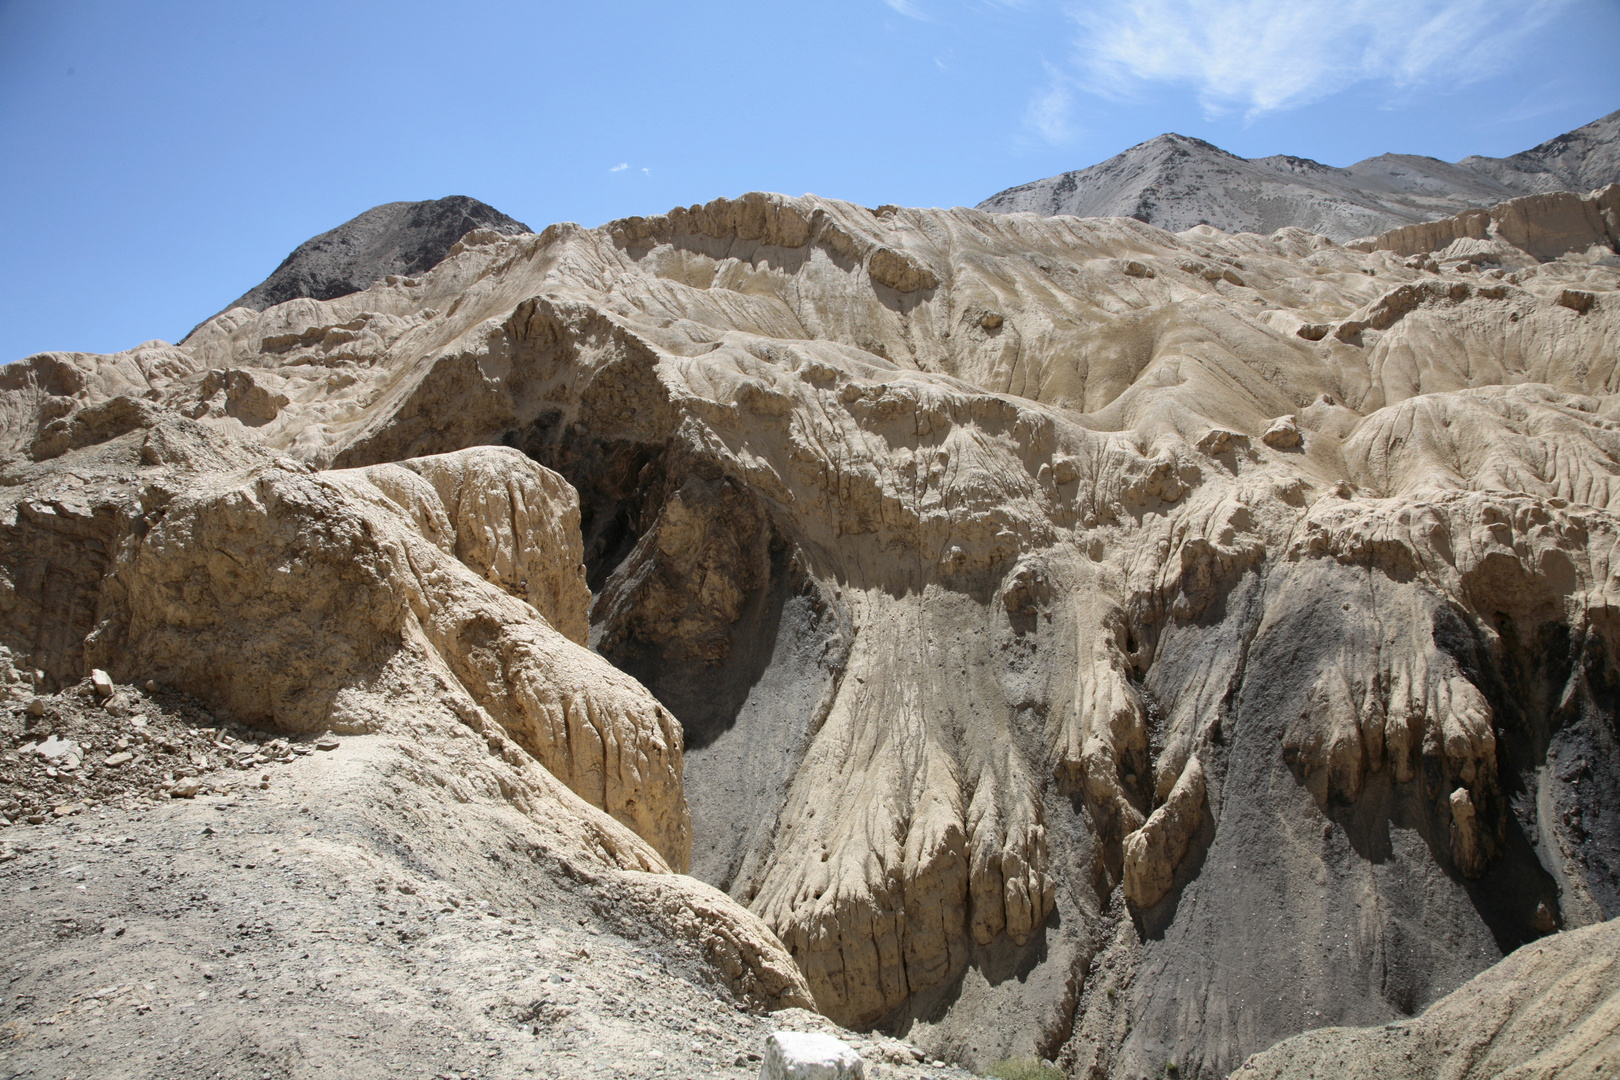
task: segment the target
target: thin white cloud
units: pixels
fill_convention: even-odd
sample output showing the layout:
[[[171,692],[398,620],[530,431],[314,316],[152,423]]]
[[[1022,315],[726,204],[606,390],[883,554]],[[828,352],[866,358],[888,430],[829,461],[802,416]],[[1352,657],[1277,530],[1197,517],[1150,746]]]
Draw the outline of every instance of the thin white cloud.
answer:
[[[1073,95],[1067,80],[1059,73],[1049,68],[1049,79],[1047,85],[1033,97],[1026,108],[1024,119],[1025,126],[1047,142],[1056,145],[1064,144],[1072,140],[1075,134],[1071,121]]]
[[[1523,39],[1568,4],[1569,0],[1097,0],[1070,8],[1081,27],[1079,50],[1085,87],[1106,97],[1124,97],[1145,83],[1178,84],[1192,87],[1205,111],[1213,115],[1240,111],[1251,116],[1305,105],[1361,82],[1381,82],[1401,90],[1432,83],[1460,85],[1483,78],[1510,61]]]
[[[941,5],[936,4],[927,6],[940,6],[960,8],[995,9],[1018,11],[1026,10],[1042,0],[953,0],[952,3]],[[926,5],[918,0],[883,0],[884,4],[896,12],[907,17],[921,21],[930,22],[936,21],[936,14],[928,10]]]
[[[919,5],[909,0],[884,0],[885,4],[898,13],[907,17],[925,21],[928,17]]]
[[[611,173],[616,173],[626,170],[630,167],[627,162],[621,162],[607,170]]]

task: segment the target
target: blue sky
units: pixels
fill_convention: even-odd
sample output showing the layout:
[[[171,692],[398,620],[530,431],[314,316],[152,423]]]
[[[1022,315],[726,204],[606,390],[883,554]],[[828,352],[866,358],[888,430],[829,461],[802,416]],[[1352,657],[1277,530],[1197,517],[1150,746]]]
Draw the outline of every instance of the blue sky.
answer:
[[[1471,153],[1508,155],[1620,107],[1620,1],[1603,0],[826,0],[822,2],[368,3],[236,0],[195,3],[0,0],[0,361],[47,349],[113,351],[152,338],[175,339],[268,274],[294,245],[380,202],[468,194],[538,228],[563,219],[591,224],[756,189],[827,195],[869,204],[970,205],[1010,185],[1094,163],[1166,130],[1201,137],[1245,157],[1287,152],[1339,165],[1390,150],[1455,159]]]

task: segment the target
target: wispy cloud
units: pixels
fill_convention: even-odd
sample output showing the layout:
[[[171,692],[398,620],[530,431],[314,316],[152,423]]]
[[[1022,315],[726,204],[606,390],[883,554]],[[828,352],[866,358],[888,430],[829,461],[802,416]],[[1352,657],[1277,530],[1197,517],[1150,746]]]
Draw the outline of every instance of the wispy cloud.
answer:
[[[1399,91],[1435,82],[1459,85],[1480,79],[1510,60],[1524,38],[1549,20],[1570,0],[1098,0],[1070,9],[1081,28],[1079,48],[1083,85],[1107,98],[1124,96],[1145,83],[1189,85],[1208,114],[1242,112],[1250,117],[1307,104],[1359,83],[1382,82]]]
[[[924,4],[921,0],[881,0],[884,4],[899,14],[921,21],[930,22],[936,21],[937,13],[928,9],[940,7],[974,10],[997,9],[1022,11],[1045,1],[1043,0],[949,0],[943,3]]]
[[[611,167],[608,171],[611,173],[615,173],[627,170],[630,165],[626,162],[622,162]]]
[[[1044,88],[1037,92],[1025,108],[1024,125],[1048,143],[1059,145],[1071,141],[1075,134],[1071,121],[1073,97],[1070,81],[1048,64],[1048,81]]]

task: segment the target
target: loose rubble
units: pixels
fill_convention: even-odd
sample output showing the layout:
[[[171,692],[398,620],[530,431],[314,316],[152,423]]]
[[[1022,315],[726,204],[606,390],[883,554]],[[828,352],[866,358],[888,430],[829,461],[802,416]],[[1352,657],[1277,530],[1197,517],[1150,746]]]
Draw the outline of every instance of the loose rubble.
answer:
[[[0,706],[0,815],[0,827],[31,825],[109,805],[127,809],[168,798],[192,798],[203,792],[224,794],[250,787],[269,788],[277,769],[312,751],[316,745],[219,722],[184,695],[159,689],[145,692],[90,680],[58,693]],[[328,737],[326,750],[337,744]]]

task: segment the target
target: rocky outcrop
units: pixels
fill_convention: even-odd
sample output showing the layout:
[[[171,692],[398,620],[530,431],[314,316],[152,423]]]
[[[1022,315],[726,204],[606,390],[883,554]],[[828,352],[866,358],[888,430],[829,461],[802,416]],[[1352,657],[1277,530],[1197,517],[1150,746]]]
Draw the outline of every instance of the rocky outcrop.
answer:
[[[1201,140],[1174,134],[1161,135],[1094,166],[1007,189],[978,204],[984,211],[1089,217],[1132,217],[1175,232],[1204,224],[1229,232],[1268,233],[1292,226],[1346,241],[1460,214],[1525,195],[1588,190],[1620,182],[1620,111],[1517,155],[1500,159],[1472,156],[1454,164],[1414,155],[1384,154],[1341,169],[1290,155],[1242,159]]]
[[[109,677],[182,691],[231,721],[298,736],[327,731],[387,737],[405,757],[389,767],[391,796],[472,804],[491,799],[521,813],[576,881],[594,882],[619,908],[700,954],[738,998],[764,1007],[809,1006],[813,1001],[797,967],[768,928],[722,893],[679,875],[691,857],[689,816],[681,784],[681,731],[671,715],[639,685],[556,628],[584,639],[589,594],[583,580],[577,496],[559,477],[513,450],[489,447],[358,470],[320,473],[237,442],[172,412],[154,408],[149,424],[34,465],[13,461],[6,476],[0,567],[5,588],[0,630],[10,662],[32,670],[20,682],[41,690],[73,681],[80,665],[92,665],[98,684]]]
[[[1587,195],[1563,192],[1527,196],[1436,221],[1405,226],[1380,235],[1371,243],[1372,250],[1387,250],[1402,255],[1460,252],[1477,259],[1488,251],[1492,261],[1501,262],[1500,246],[1541,263],[1595,248],[1608,255],[1620,250],[1620,184],[1612,183]],[[1465,241],[1480,241],[1470,246]]]
[[[85,554],[56,549],[52,571],[77,575],[79,621],[42,649],[38,636],[58,582],[15,562],[3,632],[8,648],[49,672],[69,673],[79,662],[106,669],[121,679],[152,678],[200,697],[231,719],[289,733],[383,730],[394,726],[403,688],[496,740],[512,740],[573,790],[644,836],[672,866],[685,869],[691,841],[680,772],[680,732],[672,717],[638,685],[556,631],[540,608],[582,636],[586,602],[572,489],[521,454],[490,448],[354,473],[311,474],[306,467],[247,454],[232,472],[189,475],[149,453],[155,434],[183,444],[196,436],[178,417],[155,431],[130,433],[102,446],[103,469],[134,467],[131,476],[110,475],[106,489],[76,492],[84,507],[69,516],[54,512],[27,481],[12,490],[9,524],[19,546],[37,547],[64,515],[87,523],[76,544]]]
[[[175,379],[197,378],[203,365],[186,351],[162,342],[149,342],[126,352],[105,356],[77,353],[42,353],[0,368],[0,454],[50,457],[106,439],[146,423],[150,413],[149,390],[167,386]],[[98,407],[84,418],[70,415],[91,407]],[[124,404],[111,405],[117,398],[128,399]]]
[[[561,477],[514,452],[479,447],[456,453],[411,459],[367,470],[367,478],[417,517],[421,531],[486,580],[533,606],[552,627],[577,644],[586,644],[590,595],[585,579],[577,493]],[[393,472],[402,467],[431,483],[438,505],[416,486]]]
[[[843,1022],[902,1027],[929,1051],[985,1066],[1011,1056],[1058,1059],[1074,1070],[1219,1076],[1277,1039],[1327,1024],[1385,1023],[1415,1014],[1526,941],[1620,913],[1620,774],[1613,766],[1615,660],[1612,408],[1620,276],[1586,254],[1525,263],[1514,275],[1342,246],[1316,234],[1169,234],[1139,222],[915,210],[756,194],[590,229],[556,225],[535,236],[472,232],[416,284],[384,281],[358,296],[225,312],[177,348],[29,360],[0,399],[11,442],[6,646],[54,679],[149,668],[223,707],[297,730],[398,724],[418,708],[487,740],[674,867],[685,858],[785,946],[818,1006]],[[124,433],[37,461],[22,456],[48,427],[122,395],[157,410]],[[801,986],[736,946],[749,977],[790,997]],[[230,373],[277,404],[273,413],[229,400]],[[94,559],[65,553],[84,537],[102,544]],[[695,828],[674,810],[682,785]]]
[[[1174,874],[1201,822],[1205,792],[1204,773],[1194,756],[1177,779],[1168,796],[1140,828],[1128,835],[1123,842],[1123,863],[1122,884],[1125,897],[1136,906],[1146,908],[1156,905],[1170,889]]]
[[[1295,1037],[1249,1059],[1232,1076],[1245,1080],[1330,1075],[1352,1080],[1377,1077],[1454,1077],[1464,1080],[1492,1077],[1604,1075],[1620,1056],[1620,922],[1611,921],[1523,946],[1497,966],[1471,980],[1413,1019],[1373,1029],[1331,1028]]]

